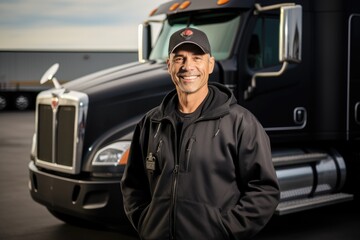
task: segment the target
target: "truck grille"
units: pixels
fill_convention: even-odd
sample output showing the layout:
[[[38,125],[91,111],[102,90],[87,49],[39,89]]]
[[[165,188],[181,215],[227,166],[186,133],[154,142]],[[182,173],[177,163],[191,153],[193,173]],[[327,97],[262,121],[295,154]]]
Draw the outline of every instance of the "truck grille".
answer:
[[[39,94],[37,98],[36,123],[36,165],[45,168],[62,172],[75,174],[79,173],[80,169],[82,146],[84,134],[84,130],[87,111],[88,98],[85,94],[77,92],[67,92],[56,90],[49,90]]]

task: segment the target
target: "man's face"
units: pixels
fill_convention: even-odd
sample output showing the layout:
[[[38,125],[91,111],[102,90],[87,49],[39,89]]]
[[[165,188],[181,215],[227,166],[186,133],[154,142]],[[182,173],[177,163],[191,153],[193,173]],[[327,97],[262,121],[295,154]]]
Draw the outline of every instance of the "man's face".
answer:
[[[172,53],[167,61],[168,68],[168,72],[170,73],[172,80],[176,87],[178,91],[188,94],[195,93],[202,88],[207,86],[209,76],[213,71],[215,59],[208,54],[205,54],[199,47],[193,44],[182,44]]]

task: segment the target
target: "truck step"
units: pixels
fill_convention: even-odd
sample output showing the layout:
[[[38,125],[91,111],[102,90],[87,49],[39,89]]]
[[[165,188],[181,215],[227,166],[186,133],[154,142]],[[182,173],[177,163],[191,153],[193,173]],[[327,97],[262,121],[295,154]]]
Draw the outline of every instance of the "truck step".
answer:
[[[278,206],[275,212],[276,215],[284,215],[301,211],[311,209],[318,207],[330,205],[332,204],[344,202],[353,200],[354,196],[352,194],[342,193],[338,193],[334,194],[320,196],[317,196],[312,198],[300,199],[289,201],[281,202]]]

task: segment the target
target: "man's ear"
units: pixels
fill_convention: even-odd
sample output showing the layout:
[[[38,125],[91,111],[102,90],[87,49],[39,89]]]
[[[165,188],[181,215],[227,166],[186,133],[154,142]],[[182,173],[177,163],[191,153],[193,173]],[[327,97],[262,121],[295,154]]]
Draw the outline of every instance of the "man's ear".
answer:
[[[167,58],[166,65],[167,63],[167,69],[170,74],[170,58],[171,57]]]
[[[215,64],[215,58],[212,56],[210,56],[209,59],[209,74],[211,74],[213,72]]]

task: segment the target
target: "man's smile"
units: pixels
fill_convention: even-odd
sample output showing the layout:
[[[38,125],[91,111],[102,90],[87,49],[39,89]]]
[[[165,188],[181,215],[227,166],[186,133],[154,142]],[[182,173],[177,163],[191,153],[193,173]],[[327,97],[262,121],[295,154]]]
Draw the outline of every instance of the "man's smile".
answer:
[[[181,76],[180,74],[179,79],[180,79],[186,82],[195,80],[196,79],[200,76],[198,75],[185,76]]]

